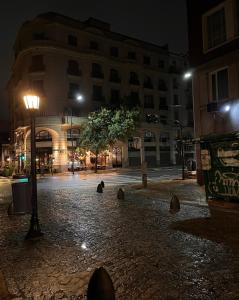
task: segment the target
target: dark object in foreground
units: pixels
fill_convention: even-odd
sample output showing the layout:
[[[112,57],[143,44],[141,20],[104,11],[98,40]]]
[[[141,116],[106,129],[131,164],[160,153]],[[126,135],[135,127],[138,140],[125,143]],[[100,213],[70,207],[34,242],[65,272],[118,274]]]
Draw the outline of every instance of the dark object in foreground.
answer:
[[[170,213],[172,213],[173,214],[178,212],[180,209],[180,203],[178,197],[176,195],[172,195],[171,201],[170,204],[170,211],[169,209]]]
[[[121,188],[120,187],[117,193],[117,199],[122,200],[126,199],[125,198],[125,195],[123,189]]]
[[[98,184],[97,189],[98,194],[99,193],[103,193],[103,189],[101,184]]]
[[[100,183],[103,189],[105,186],[104,181],[100,181],[102,182]]]
[[[87,296],[87,300],[115,300],[115,293],[113,284],[111,279],[107,271],[102,267],[96,269],[90,279],[88,287]]]

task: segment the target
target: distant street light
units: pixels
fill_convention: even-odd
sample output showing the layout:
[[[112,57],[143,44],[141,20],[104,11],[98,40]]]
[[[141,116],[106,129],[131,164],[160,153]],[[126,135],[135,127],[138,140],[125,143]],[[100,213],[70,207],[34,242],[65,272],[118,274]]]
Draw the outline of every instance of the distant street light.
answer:
[[[36,154],[35,131],[35,112],[39,109],[39,105],[40,99],[37,95],[33,95],[32,93],[28,94],[23,97],[25,106],[27,110],[28,110],[30,114],[31,124],[31,193],[32,213],[30,223],[30,227],[26,237],[26,239],[29,239],[39,237],[43,235],[40,228],[38,217],[37,193],[36,167]]]
[[[180,122],[179,120],[175,120],[175,125],[179,128],[180,132],[180,136],[181,150],[182,167],[182,180],[186,179],[185,178],[184,169],[185,169],[184,160],[184,150],[183,137],[182,132],[183,126]]]
[[[193,72],[190,71],[186,72],[183,76],[184,79],[186,80],[192,77],[192,73]]]
[[[73,132],[73,126],[72,122],[73,114],[72,107],[69,107],[71,114],[71,121],[70,126],[71,124],[70,130],[71,142],[72,152],[71,150],[72,158],[72,165],[71,167],[72,171],[73,176],[74,174],[74,164],[75,156],[74,158],[75,154],[73,148],[74,148],[74,144],[72,130]],[[83,102],[84,98],[82,94],[77,94],[75,97],[75,98],[79,103]]]

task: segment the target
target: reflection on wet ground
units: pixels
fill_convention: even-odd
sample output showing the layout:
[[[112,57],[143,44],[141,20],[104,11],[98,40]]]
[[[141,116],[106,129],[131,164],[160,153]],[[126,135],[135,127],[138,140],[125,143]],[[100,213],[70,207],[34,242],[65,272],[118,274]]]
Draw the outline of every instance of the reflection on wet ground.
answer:
[[[0,260],[1,270],[6,279],[9,290],[13,298],[22,299],[83,299],[90,276],[96,267],[104,266],[111,276],[116,290],[116,299],[125,300],[180,299],[239,299],[239,259],[237,226],[230,228],[219,220],[211,220],[208,208],[182,204],[179,212],[173,215],[169,211],[169,202],[162,201],[157,197],[146,197],[138,192],[126,190],[125,200],[117,200],[118,186],[106,186],[103,194],[96,193],[95,187],[71,187],[57,190],[41,187],[39,194],[39,211],[40,221],[45,235],[40,241],[32,242],[25,242],[24,238],[29,225],[29,215],[8,217],[6,213],[7,203],[0,203]]]

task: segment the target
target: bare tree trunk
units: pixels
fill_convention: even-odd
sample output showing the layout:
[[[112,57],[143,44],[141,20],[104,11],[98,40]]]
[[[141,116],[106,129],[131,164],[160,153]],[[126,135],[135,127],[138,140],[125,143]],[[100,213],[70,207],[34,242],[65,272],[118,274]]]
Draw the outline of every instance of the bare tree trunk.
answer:
[[[95,173],[97,173],[97,167],[98,155],[98,151],[96,151],[95,164]]]

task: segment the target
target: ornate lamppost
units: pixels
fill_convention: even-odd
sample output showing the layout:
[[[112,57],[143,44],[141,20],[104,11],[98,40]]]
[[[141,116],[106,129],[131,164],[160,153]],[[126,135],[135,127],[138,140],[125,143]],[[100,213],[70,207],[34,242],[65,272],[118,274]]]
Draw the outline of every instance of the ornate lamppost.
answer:
[[[30,114],[31,126],[31,197],[32,211],[29,230],[26,236],[26,239],[30,239],[42,236],[43,234],[41,230],[38,218],[37,192],[36,168],[36,153],[35,130],[35,113],[37,110],[38,112],[40,99],[39,96],[29,93],[23,97],[25,106],[27,110],[28,110]]]
[[[71,117],[70,128],[71,147],[71,151],[72,159],[71,157],[72,165],[71,167],[72,173],[74,176],[74,172],[75,156],[74,146],[73,133],[73,112],[72,107],[67,108],[70,110]],[[75,97],[75,98],[79,103],[83,101],[84,100],[83,95],[79,94],[78,93]]]
[[[182,167],[182,180],[186,179],[185,178],[184,169],[185,169],[184,156],[184,148],[183,137],[182,132],[183,126],[180,122],[179,120],[175,120],[175,125],[179,128],[180,132],[180,139],[181,149],[180,153],[181,151]]]

